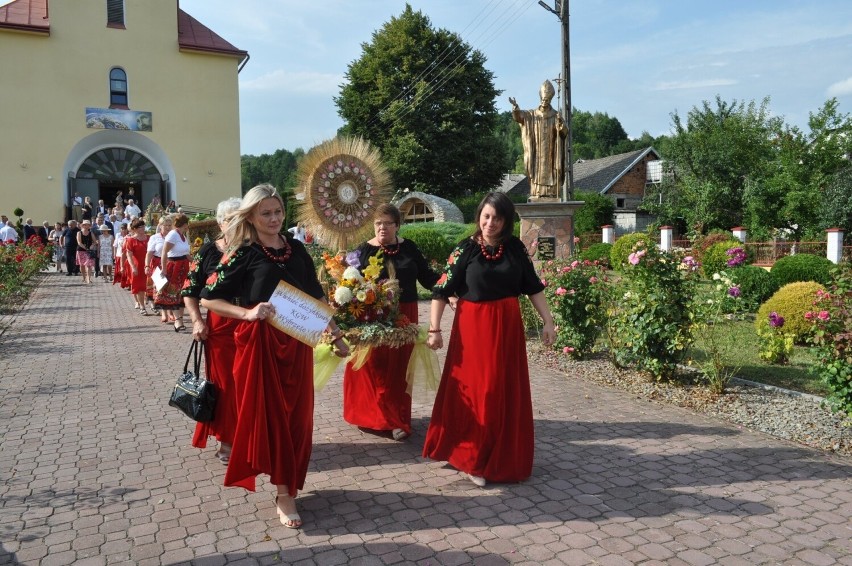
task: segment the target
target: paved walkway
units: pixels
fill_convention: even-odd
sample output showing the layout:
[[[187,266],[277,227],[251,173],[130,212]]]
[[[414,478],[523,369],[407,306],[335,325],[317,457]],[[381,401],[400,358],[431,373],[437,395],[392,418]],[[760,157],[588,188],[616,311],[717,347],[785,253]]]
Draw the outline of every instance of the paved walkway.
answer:
[[[214,449],[198,450],[190,447],[191,422],[165,403],[191,338],[134,311],[128,293],[102,283],[83,287],[77,279],[48,273],[26,308],[12,318],[0,341],[0,564],[189,564],[489,564],[852,564],[852,459],[837,458],[669,406],[663,406],[539,367],[531,367],[537,435],[534,475],[524,484],[476,487],[455,470],[419,456],[430,412],[429,402],[414,403],[415,436],[403,443],[363,434],[341,420],[341,377],[339,372],[316,398],[315,448],[305,490],[298,499],[305,526],[301,531],[287,530],[277,521],[270,484],[261,481],[256,493],[222,486],[224,467],[213,455]]]

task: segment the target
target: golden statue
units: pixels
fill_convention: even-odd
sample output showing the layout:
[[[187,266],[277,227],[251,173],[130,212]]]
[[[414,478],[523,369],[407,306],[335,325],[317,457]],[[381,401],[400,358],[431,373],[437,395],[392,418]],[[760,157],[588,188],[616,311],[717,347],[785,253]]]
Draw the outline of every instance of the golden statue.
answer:
[[[524,167],[531,186],[530,194],[531,198],[558,198],[560,189],[564,180],[565,139],[568,133],[562,117],[550,104],[555,93],[552,82],[545,80],[540,89],[540,105],[536,109],[524,111],[519,108],[515,99],[511,96],[509,100],[513,107],[512,112],[513,119],[520,124],[522,141],[524,149]]]

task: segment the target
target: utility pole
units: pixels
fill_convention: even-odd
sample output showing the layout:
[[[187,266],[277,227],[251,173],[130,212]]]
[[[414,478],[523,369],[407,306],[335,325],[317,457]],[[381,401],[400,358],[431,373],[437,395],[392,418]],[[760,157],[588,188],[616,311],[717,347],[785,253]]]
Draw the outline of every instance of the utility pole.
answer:
[[[551,8],[544,0],[539,0],[538,4],[558,17],[561,24],[562,52],[562,68],[560,76],[563,80],[559,83],[562,103],[561,108],[561,113],[568,129],[566,140],[566,150],[564,156],[563,170],[567,171],[562,188],[562,199],[565,203],[573,198],[574,193],[573,170],[573,161],[572,157],[573,151],[572,137],[573,137],[570,68],[569,25],[568,0],[554,0],[555,7]]]

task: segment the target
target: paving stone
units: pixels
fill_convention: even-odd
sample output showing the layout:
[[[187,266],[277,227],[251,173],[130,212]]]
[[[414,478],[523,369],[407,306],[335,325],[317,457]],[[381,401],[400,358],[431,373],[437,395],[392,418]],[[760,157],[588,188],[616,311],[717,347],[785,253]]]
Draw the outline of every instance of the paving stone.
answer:
[[[0,494],[0,564],[78,564],[199,564],[460,564],[772,564],[791,560],[803,564],[852,564],[852,461],[741,429],[679,408],[656,404],[540,367],[530,367],[536,423],[536,449],[533,476],[522,484],[476,487],[450,466],[421,458],[420,451],[431,410],[431,397],[413,400],[414,434],[405,442],[364,434],[341,419],[341,369],[316,396],[313,456],[305,489],[297,501],[306,526],[299,532],[282,527],[276,518],[268,478],[260,477],[256,493],[221,486],[225,468],[213,455],[215,447],[199,450],[190,447],[193,424],[164,402],[191,338],[163,329],[155,317],[138,317],[126,292],[112,285],[83,286],[77,281],[46,272],[26,307],[0,322]],[[134,367],[148,368],[155,359],[158,370],[102,377],[103,361],[128,343]],[[89,327],[96,320],[100,332],[56,331]],[[71,369],[63,359],[75,352],[78,363]],[[428,303],[421,304],[421,321],[427,320]],[[443,323],[449,335],[450,315]]]

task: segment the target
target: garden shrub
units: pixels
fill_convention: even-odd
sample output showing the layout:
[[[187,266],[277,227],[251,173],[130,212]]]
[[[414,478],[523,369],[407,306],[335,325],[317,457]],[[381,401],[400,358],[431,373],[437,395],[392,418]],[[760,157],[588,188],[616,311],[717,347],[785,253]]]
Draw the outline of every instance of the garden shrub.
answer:
[[[458,242],[453,241],[449,241],[434,228],[438,223],[423,223],[425,224],[407,225],[399,232],[401,236],[414,242],[428,261],[434,261],[443,266]]]
[[[732,270],[729,272],[733,280],[740,289],[742,302],[746,311],[751,312],[756,312],[760,306],[776,292],[780,287],[776,281],[766,269],[752,265],[746,265]]]
[[[33,237],[28,240],[12,245],[4,245],[0,242],[0,312],[7,312],[9,308],[21,303],[29,294],[31,287],[26,285],[27,281],[49,265],[51,261],[52,248],[42,245],[38,237]]]
[[[813,310],[813,304],[817,295],[817,291],[825,291],[824,285],[814,282],[795,282],[783,286],[764,303],[758,310],[755,322],[755,327],[759,334],[769,325],[769,315],[773,312],[784,318],[784,332],[793,336],[795,343],[803,343],[811,328],[810,322],[805,318],[805,314]]]
[[[701,263],[703,262],[704,255],[708,249],[716,243],[729,241],[738,242],[738,240],[729,232],[716,230],[718,231],[713,231],[706,235],[698,237],[693,244],[692,247],[693,256]]]
[[[613,245],[608,243],[597,243],[590,246],[580,254],[580,259],[595,262],[595,261],[607,268],[610,266],[610,256]]]
[[[848,416],[852,416],[852,331],[852,268],[847,264],[832,271],[833,280],[828,293],[818,293],[813,311],[805,314],[812,324],[810,341],[816,353],[817,361],[812,368],[812,372],[821,378],[830,391],[826,401],[833,410],[843,412]]]
[[[469,224],[450,222],[428,222],[424,223],[416,223],[404,224],[400,227],[399,236],[404,238],[408,238],[407,233],[412,230],[416,232],[422,229],[428,229],[440,235],[448,242],[455,244],[462,240],[465,234],[469,229]]]
[[[634,251],[636,244],[640,242],[645,242],[646,246],[654,246],[654,242],[651,236],[646,233],[631,233],[619,237],[612,246],[610,254],[610,266],[614,269],[622,269],[627,263],[629,254]]]
[[[604,313],[604,303],[606,279],[603,266],[595,262],[575,260],[550,260],[542,265],[540,274],[546,285],[544,292],[546,298],[557,328],[556,347],[572,357],[580,359],[591,352],[601,332]]]
[[[780,287],[793,282],[812,281],[825,285],[831,281],[831,271],[835,266],[828,258],[810,254],[796,254],[778,259],[772,267],[770,274]]]
[[[574,200],[583,201],[583,206],[577,209],[574,213],[574,234],[595,233],[600,233],[603,225],[613,224],[614,202],[610,197],[602,195],[597,192],[574,191]]]
[[[714,273],[724,271],[733,272],[737,268],[750,262],[746,252],[741,242],[737,240],[729,240],[716,243],[706,249],[700,261],[704,276],[708,278],[712,277]]]
[[[693,278],[688,275],[690,271],[671,254],[660,252],[654,244],[644,248],[640,240],[630,251],[621,280],[610,295],[607,307],[606,328],[611,358],[616,365],[622,367],[633,365],[656,379],[672,378],[692,341],[692,302],[695,292]]]

